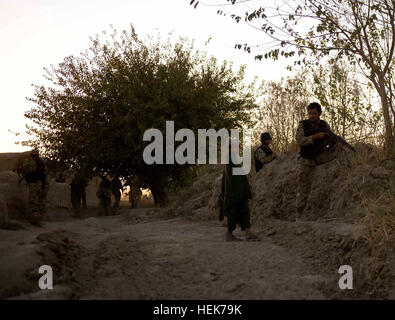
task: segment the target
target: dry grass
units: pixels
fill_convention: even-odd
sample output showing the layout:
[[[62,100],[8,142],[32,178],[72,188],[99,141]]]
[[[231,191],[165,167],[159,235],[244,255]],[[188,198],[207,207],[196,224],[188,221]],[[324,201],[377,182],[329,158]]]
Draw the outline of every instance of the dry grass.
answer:
[[[353,189],[355,193],[359,195],[363,218],[361,219],[360,223],[366,226],[366,238],[372,246],[383,241],[395,241],[395,199],[393,195],[393,188],[391,187],[379,195],[374,196],[375,192],[368,194],[365,187],[364,193],[360,184],[355,182],[355,175],[362,177],[361,183],[368,180],[366,174],[376,167],[381,165],[385,161],[384,154],[380,149],[373,145],[361,143],[355,145],[357,153],[347,151],[341,152],[336,160],[346,165],[345,175],[348,186]],[[372,191],[377,187],[370,180]]]
[[[390,192],[382,195],[375,200],[370,199],[364,195],[361,195],[362,201],[362,205],[366,210],[366,215],[361,221],[367,228],[367,232],[366,239],[371,243],[376,243],[384,241],[395,241],[395,200],[393,196]]]
[[[365,143],[355,143],[355,147],[357,151],[356,153],[352,152],[348,152],[346,156],[349,164],[351,168],[354,168],[362,166],[381,166],[386,161],[390,159],[386,159],[383,149],[374,145]]]

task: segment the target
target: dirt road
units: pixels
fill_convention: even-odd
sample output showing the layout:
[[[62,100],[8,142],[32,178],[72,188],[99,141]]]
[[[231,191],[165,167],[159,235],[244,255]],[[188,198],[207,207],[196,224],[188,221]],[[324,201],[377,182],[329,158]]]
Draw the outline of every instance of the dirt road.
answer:
[[[70,280],[64,280],[57,286],[57,275],[54,271],[54,289],[25,294],[15,291],[20,282],[14,282],[14,297],[29,299],[43,298],[80,299],[326,299],[322,289],[331,280],[325,275],[315,273],[309,263],[288,249],[274,244],[270,238],[262,237],[262,242],[224,242],[225,227],[212,222],[196,222],[181,218],[166,220],[157,220],[151,216],[148,209],[135,209],[118,216],[104,217],[93,217],[81,220],[46,223],[45,230],[33,227],[27,230],[15,231],[0,231],[0,239],[8,238],[8,245],[1,241],[0,252],[8,254],[0,259],[7,259],[8,265],[3,265],[1,272],[7,272],[4,268],[12,269],[12,260],[16,262],[22,253],[34,256],[33,251],[40,253],[37,247],[40,243],[34,240],[38,233],[49,232],[53,235],[62,232],[66,235],[74,245],[73,251],[66,263],[71,275]],[[26,275],[26,270],[34,272],[33,264],[37,265],[37,258],[25,262],[25,271],[8,270],[8,274],[13,274],[13,280]],[[14,242],[18,236],[25,241]],[[236,235],[243,237],[242,231],[237,231]]]

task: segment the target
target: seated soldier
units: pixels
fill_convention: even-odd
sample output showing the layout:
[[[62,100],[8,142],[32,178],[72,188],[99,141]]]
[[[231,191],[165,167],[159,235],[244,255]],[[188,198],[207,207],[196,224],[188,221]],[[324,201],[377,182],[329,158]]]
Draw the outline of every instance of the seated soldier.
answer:
[[[304,210],[314,177],[315,169],[317,165],[327,162],[333,159],[335,155],[334,146],[329,150],[328,147],[328,140],[330,129],[329,124],[319,118],[322,112],[320,103],[310,103],[307,108],[308,114],[308,119],[301,121],[299,124],[296,135],[296,140],[300,148],[299,158],[298,183],[296,201],[297,213],[296,220],[302,215]]]

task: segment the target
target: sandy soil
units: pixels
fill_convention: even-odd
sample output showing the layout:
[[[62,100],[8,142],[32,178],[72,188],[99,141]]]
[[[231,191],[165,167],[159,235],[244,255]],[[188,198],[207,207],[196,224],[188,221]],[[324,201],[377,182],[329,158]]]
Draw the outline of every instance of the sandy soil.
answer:
[[[0,230],[0,298],[35,299],[326,299],[323,288],[334,279],[324,274],[316,274],[309,262],[291,250],[274,243],[272,239],[262,236],[262,242],[224,242],[225,227],[213,222],[197,222],[182,218],[166,220],[154,218],[156,214],[148,209],[123,210],[121,215],[106,217],[92,217],[80,220],[71,220],[64,222],[49,222],[42,228],[27,226],[23,230],[15,231]],[[54,290],[39,290],[37,285],[38,273],[38,266],[45,263],[57,265],[54,274]],[[236,235],[243,237],[242,231],[237,231]]]

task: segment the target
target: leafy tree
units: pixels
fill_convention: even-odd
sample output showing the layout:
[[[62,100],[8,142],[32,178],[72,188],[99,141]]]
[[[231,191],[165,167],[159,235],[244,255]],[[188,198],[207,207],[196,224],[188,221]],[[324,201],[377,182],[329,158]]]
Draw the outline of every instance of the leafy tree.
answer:
[[[377,134],[382,131],[382,113],[373,110],[371,97],[363,92],[361,88],[360,77],[348,66],[343,62],[339,61],[335,65],[325,64],[321,65],[317,68],[302,68],[293,76],[277,82],[273,81],[263,82],[260,91],[262,98],[260,102],[258,121],[255,130],[258,136],[263,131],[270,131],[273,136],[273,145],[277,150],[284,151],[293,149],[294,135],[299,122],[306,117],[306,107],[312,101],[319,101],[323,107],[323,117],[330,125],[333,131],[341,135],[346,139],[354,142],[374,138],[370,141],[377,143]]]
[[[304,118],[308,101],[306,85],[306,73],[300,73],[292,77],[277,82],[273,81],[263,83],[261,87],[262,99],[260,111],[259,132],[266,131],[271,132],[273,139],[273,143],[276,149],[281,151],[285,151],[289,149],[294,138],[295,132],[299,122]]]
[[[360,83],[360,78],[352,66],[347,65],[345,61],[340,60],[335,62],[331,65],[320,66],[312,72],[314,80],[313,89],[314,94],[318,99],[325,110],[327,119],[330,124],[332,129],[346,139],[357,140],[365,140],[367,137],[376,135],[382,131],[382,114],[372,109],[372,102],[368,94],[365,94]],[[368,89],[364,91],[366,92],[372,91]]]
[[[49,158],[86,172],[88,175],[117,174],[127,180],[134,175],[138,176],[142,187],[149,187],[153,193],[156,203],[162,205],[166,201],[165,191],[169,184],[181,183],[188,175],[193,174],[194,168],[188,165],[145,165],[143,158],[143,150],[149,142],[143,142],[143,134],[147,129],[154,128],[161,130],[165,137],[165,120],[175,121],[175,131],[181,128],[189,128],[196,133],[198,128],[237,128],[249,122],[249,110],[254,107],[254,98],[250,88],[243,85],[244,67],[235,74],[232,69],[232,65],[226,62],[219,66],[216,60],[194,49],[193,44],[185,39],[172,43],[170,37],[166,42],[150,37],[143,41],[137,35],[132,26],[130,31],[123,31],[120,35],[113,28],[110,35],[104,40],[98,36],[92,39],[92,46],[78,57],[68,56],[57,67],[45,68],[48,85],[35,85],[35,96],[28,99],[35,105],[24,115],[34,123],[26,127],[33,138],[24,144],[40,147]]]
[[[311,62],[308,57],[321,60],[327,57],[333,61],[342,58],[346,58],[350,64],[358,65],[360,69],[371,82],[380,98],[385,131],[385,144],[387,153],[395,152],[395,127],[394,122],[395,114],[394,87],[395,49],[395,2],[391,0],[321,0],[267,1],[263,2],[255,0],[246,1],[226,0],[222,7],[217,3],[220,8],[218,14],[229,16],[237,22],[244,21],[252,27],[262,31],[272,40],[266,43],[267,53],[256,55],[256,59],[268,58],[277,59],[282,56],[296,58],[296,54],[302,58],[295,60],[296,65],[306,64]],[[247,44],[236,44],[236,48],[252,51],[253,47]],[[234,5],[235,11],[231,12],[228,5]],[[240,10],[235,10],[242,5],[243,15]]]

